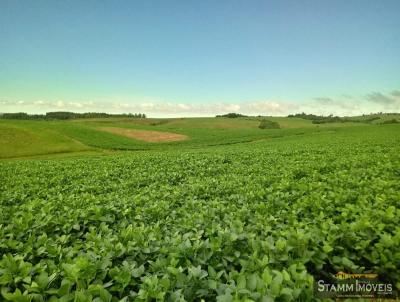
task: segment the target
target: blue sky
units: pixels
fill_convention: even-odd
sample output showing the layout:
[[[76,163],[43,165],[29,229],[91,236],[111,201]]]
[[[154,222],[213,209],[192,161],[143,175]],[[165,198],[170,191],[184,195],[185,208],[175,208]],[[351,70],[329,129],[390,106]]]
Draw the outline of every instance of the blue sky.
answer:
[[[251,114],[281,115],[305,110],[318,113],[350,114],[400,110],[400,0],[366,1],[174,1],[33,1],[1,0],[0,8],[0,112],[17,111],[40,112],[55,110],[123,112],[144,112],[152,116],[201,116],[234,111]]]

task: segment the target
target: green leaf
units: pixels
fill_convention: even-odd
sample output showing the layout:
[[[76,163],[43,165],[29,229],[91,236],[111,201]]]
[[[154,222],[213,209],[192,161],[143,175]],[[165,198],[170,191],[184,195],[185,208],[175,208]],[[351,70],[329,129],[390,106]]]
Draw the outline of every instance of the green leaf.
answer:
[[[231,294],[223,294],[225,295],[221,295],[217,296],[217,302],[232,302],[233,300],[233,298]]]
[[[237,282],[237,288],[240,289],[245,289],[246,287],[246,276],[244,275],[239,275]]]
[[[257,285],[257,280],[258,278],[256,274],[250,274],[252,275],[248,276],[247,284],[247,288],[251,291],[254,291],[256,289]]]

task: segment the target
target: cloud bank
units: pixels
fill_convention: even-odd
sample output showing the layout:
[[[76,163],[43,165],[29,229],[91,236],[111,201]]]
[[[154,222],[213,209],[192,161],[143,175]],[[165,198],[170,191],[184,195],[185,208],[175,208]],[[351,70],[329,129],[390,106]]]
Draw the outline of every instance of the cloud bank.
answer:
[[[400,90],[396,90],[389,93],[373,92],[360,97],[343,94],[338,97],[322,96],[316,97],[307,102],[302,102],[275,100],[261,100],[233,103],[221,102],[198,104],[166,102],[158,100],[152,101],[149,98],[142,102],[106,102],[84,101],[64,101],[60,100],[52,101],[20,101],[0,100],[0,112],[17,112],[42,113],[50,111],[100,112],[119,113],[145,113],[151,117],[211,116],[233,112],[251,115],[263,115],[282,116],[299,112],[303,112],[326,115],[332,114],[337,115],[355,115],[381,111],[386,112],[400,112]]]
[[[232,112],[240,112],[246,114],[256,114],[283,115],[298,109],[298,104],[279,101],[262,101],[235,103],[229,103],[223,102],[207,104],[194,104],[184,103],[162,102],[158,101],[152,102],[148,101],[140,103],[118,102],[107,103],[85,102],[73,102],[57,101],[53,102],[47,101],[35,101],[31,102],[21,101],[12,101],[0,100],[0,112],[15,112],[19,111],[28,112],[41,113],[51,111],[99,112],[122,113],[132,112],[133,113],[145,113],[150,116],[207,116]]]

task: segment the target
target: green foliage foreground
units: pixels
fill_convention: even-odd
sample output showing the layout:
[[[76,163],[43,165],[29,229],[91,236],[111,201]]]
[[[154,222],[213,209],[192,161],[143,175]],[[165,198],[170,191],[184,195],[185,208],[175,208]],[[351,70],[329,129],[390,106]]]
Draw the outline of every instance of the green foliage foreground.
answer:
[[[398,125],[371,127],[368,133],[354,130],[339,131],[335,134],[315,134],[310,136],[193,151],[145,152],[128,155],[57,160],[13,161],[0,163],[0,255],[0,287],[3,300],[13,301],[191,301],[203,299],[207,301],[313,301],[312,282],[318,275],[338,272],[374,272],[399,286],[400,258],[400,138]]]

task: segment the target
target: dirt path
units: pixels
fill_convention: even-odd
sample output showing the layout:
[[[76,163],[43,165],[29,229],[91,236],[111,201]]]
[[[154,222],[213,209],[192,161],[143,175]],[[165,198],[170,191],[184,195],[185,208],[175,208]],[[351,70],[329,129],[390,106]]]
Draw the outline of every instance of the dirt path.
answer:
[[[167,132],[152,131],[146,130],[129,129],[125,128],[107,127],[103,127],[98,129],[100,130],[115,134],[148,142],[163,142],[180,141],[188,139],[188,136],[180,134]]]

